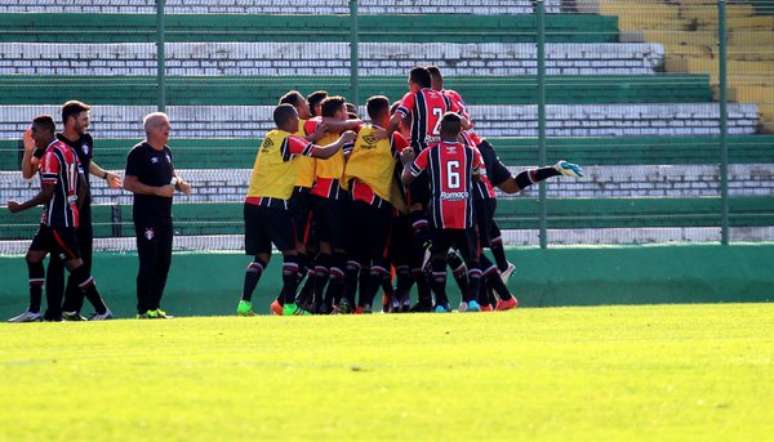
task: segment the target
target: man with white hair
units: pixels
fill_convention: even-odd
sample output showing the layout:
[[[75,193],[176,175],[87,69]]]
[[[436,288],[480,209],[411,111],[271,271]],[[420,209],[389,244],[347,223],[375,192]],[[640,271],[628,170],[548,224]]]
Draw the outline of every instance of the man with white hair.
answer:
[[[176,190],[191,195],[191,187],[189,183],[177,176],[173,166],[172,152],[167,145],[171,128],[168,116],[160,111],[144,116],[143,123],[146,135],[145,140],[134,146],[128,155],[124,181],[124,188],[134,194],[133,215],[139,261],[139,269],[137,277],[138,319],[165,319],[172,318],[159,307],[171,262],[173,235],[171,209],[173,196]]]

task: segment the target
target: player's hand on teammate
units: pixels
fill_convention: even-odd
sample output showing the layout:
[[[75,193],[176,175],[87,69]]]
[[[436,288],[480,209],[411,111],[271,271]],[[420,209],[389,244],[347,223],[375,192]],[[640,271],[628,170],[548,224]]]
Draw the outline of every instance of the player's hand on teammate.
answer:
[[[328,125],[323,121],[318,124],[317,125],[315,130],[313,134],[312,135],[312,142],[316,142],[320,139],[327,133],[328,129]]]
[[[347,144],[351,143],[355,140],[357,135],[354,131],[350,130],[346,130],[348,131],[343,132],[341,138],[342,144]]]
[[[20,211],[21,205],[17,202],[12,200],[7,203],[7,207],[10,212],[12,213],[16,213]]]
[[[403,150],[400,154],[400,158],[403,165],[405,165],[414,161],[415,155],[413,150],[411,147],[407,147],[403,149]]]

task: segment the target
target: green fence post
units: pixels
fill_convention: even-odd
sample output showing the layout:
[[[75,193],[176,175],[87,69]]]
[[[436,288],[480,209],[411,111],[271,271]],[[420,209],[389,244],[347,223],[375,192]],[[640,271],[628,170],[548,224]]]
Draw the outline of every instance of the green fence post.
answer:
[[[719,139],[720,147],[720,173],[721,207],[721,243],[728,246],[729,240],[729,207],[728,184],[728,154],[727,135],[728,131],[727,122],[728,117],[727,110],[727,56],[726,41],[727,37],[726,28],[726,4],[725,0],[718,0],[718,27],[719,49],[719,101],[720,135]]]
[[[358,46],[359,40],[358,9],[358,0],[349,0],[351,23],[350,48],[350,63],[351,67],[350,82],[350,99],[353,104],[359,105],[359,64],[358,66],[359,50]]]
[[[543,167],[546,163],[546,108],[545,85],[545,6],[543,0],[536,0],[535,3],[537,34],[537,99],[538,121],[538,166]],[[539,182],[539,237],[540,247],[543,249],[547,248],[548,239],[547,236],[547,213],[546,190],[545,182]]]
[[[166,97],[165,76],[165,25],[164,14],[165,0],[156,0],[157,12],[157,40],[156,44],[157,48],[157,74],[158,96],[158,112],[164,112],[165,110]]]

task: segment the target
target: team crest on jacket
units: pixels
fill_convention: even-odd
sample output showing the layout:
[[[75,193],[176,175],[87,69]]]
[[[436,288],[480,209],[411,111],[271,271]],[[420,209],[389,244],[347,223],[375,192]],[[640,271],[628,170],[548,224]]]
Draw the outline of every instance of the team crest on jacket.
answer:
[[[83,144],[82,146],[82,150],[85,155],[88,155],[89,153],[89,148],[88,144]]]
[[[366,144],[366,145],[362,147],[365,149],[370,149],[375,148],[378,141],[374,135],[368,134],[370,135],[364,135],[363,138]]]
[[[154,229],[152,228],[146,228],[144,232],[144,235],[146,239],[150,241],[151,240],[154,238],[155,234]]]
[[[265,137],[261,147],[261,150],[265,152],[266,151],[271,148],[274,144],[270,137]]]

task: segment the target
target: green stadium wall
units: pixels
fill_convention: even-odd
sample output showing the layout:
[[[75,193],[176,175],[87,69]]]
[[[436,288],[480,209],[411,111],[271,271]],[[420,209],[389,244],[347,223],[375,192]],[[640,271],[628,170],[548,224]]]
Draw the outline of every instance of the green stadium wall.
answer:
[[[523,307],[592,305],[721,302],[761,302],[774,300],[774,242],[725,246],[717,245],[684,245],[581,247],[555,247],[545,250],[534,248],[512,248],[508,250],[509,259],[517,264],[517,270],[510,282],[510,288],[518,297]],[[167,310],[178,315],[232,315],[241,289],[244,268],[249,258],[237,253],[175,253],[163,305]],[[97,254],[95,258],[95,275],[99,287],[118,317],[126,317],[134,314],[137,256],[132,254]],[[4,281],[0,286],[0,317],[10,317],[26,308],[27,297],[26,268],[22,257],[0,257],[0,272]],[[280,260],[275,256],[254,297],[257,310],[265,313],[272,298],[280,291]],[[452,303],[457,301],[456,288],[450,287]]]

